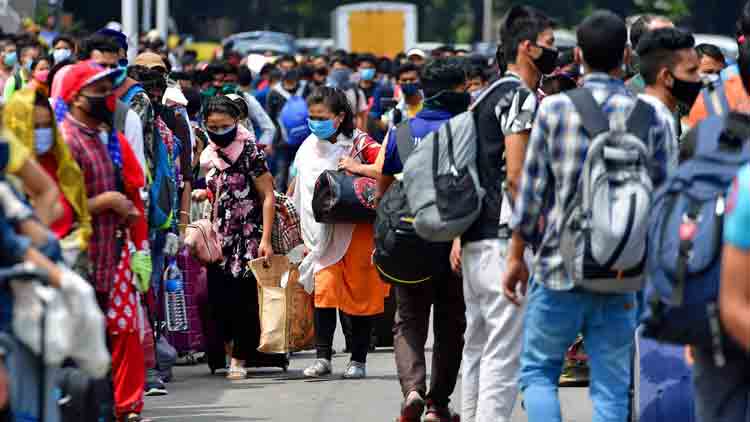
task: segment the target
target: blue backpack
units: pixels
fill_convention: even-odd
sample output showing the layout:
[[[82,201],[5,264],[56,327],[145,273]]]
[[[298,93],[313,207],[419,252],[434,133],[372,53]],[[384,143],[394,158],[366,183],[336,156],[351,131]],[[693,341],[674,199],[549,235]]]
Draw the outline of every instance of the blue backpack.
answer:
[[[175,206],[174,199],[176,196],[176,186],[173,174],[173,164],[167,148],[163,141],[157,128],[154,128],[154,146],[153,163],[154,169],[148,190],[149,194],[148,219],[150,228],[164,230],[169,229],[172,225]]]
[[[696,150],[694,156],[681,164],[656,193],[650,219],[647,269],[646,302],[643,318],[645,336],[669,343],[700,346],[714,350],[718,365],[723,358],[724,344],[718,310],[718,299],[723,241],[723,223],[727,190],[742,164],[750,162],[750,135],[746,128],[735,122],[732,115],[722,117],[714,115],[701,122],[687,135],[695,137]]]
[[[296,93],[292,95],[282,89],[278,89],[277,92],[284,97],[286,101],[279,115],[280,125],[282,129],[286,134],[287,143],[291,146],[298,148],[311,133],[308,124],[308,109],[306,101],[301,95],[305,88],[305,83],[301,83]]]

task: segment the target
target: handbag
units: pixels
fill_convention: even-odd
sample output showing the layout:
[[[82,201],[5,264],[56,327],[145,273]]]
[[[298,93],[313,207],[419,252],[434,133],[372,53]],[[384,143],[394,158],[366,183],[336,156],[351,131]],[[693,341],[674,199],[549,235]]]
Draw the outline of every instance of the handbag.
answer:
[[[299,215],[293,202],[289,197],[275,191],[275,214],[271,240],[274,253],[280,255],[285,255],[295,248],[303,243],[301,231],[301,224]]]
[[[213,222],[217,217],[220,186],[217,191],[212,209],[211,219],[202,219],[195,221],[187,226],[185,233],[185,242],[194,257],[204,264],[210,264],[220,262],[223,258],[222,245],[218,233],[214,230]]]
[[[313,196],[312,207],[315,220],[319,223],[329,224],[346,223],[370,223],[375,220],[376,212],[375,202],[376,186],[376,180],[372,178],[350,174],[340,170],[325,170],[317,179]],[[368,145],[364,145],[357,153],[352,155],[356,160]]]

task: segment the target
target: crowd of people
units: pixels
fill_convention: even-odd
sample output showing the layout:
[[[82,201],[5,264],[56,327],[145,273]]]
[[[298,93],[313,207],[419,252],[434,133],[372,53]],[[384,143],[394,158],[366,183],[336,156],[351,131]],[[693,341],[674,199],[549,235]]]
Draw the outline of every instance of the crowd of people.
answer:
[[[304,250],[298,281],[313,294],[316,361],[302,371],[305,377],[325,377],[337,370],[332,364],[334,332],[340,319],[351,356],[343,378],[367,378],[367,356],[388,297],[395,299],[394,357],[403,396],[399,422],[453,422],[450,400],[461,376],[460,417],[467,422],[509,421],[520,392],[530,421],[562,421],[557,385],[567,359],[585,343],[595,421],[626,421],[633,411],[635,331],[641,321],[655,339],[670,338],[658,329],[691,291],[684,278],[701,277],[690,260],[700,242],[718,242],[724,250],[714,276],[722,335],[717,343],[682,341],[694,375],[694,402],[699,422],[750,420],[750,163],[721,192],[717,238],[695,236],[702,205],[690,205],[678,230],[679,301],[660,302],[654,272],[648,215],[662,189],[673,188],[705,153],[708,134],[719,126],[722,138],[740,138],[739,152],[750,147],[750,6],[748,2],[738,20],[737,35],[740,57],[735,65],[713,44],[696,45],[692,35],[661,16],[642,15],[628,28],[622,18],[608,11],[594,11],[577,26],[577,48],[563,51],[555,48],[555,21],[532,7],[514,6],[503,19],[496,57],[486,58],[443,47],[428,54],[416,48],[392,58],[336,51],[321,55],[279,56],[256,54],[244,57],[229,49],[212,62],[199,62],[194,51],[169,51],[161,40],[145,40],[133,62],[127,60],[128,40],[116,24],[81,39],[59,34],[49,40],[29,32],[0,39],[0,89],[2,93],[0,269],[27,263],[43,270],[49,286],[63,291],[77,277],[91,285],[103,319],[111,370],[94,387],[117,421],[141,421],[145,396],[167,394],[171,363],[164,363],[165,276],[177,254],[198,252],[185,233],[203,216],[221,248],[217,259],[205,260],[210,333],[221,345],[219,355],[204,358],[231,381],[245,379],[251,367],[289,367],[289,355],[258,352],[261,334],[258,289],[249,262],[275,255],[274,230],[281,204],[296,216]],[[482,193],[477,217],[452,241],[417,243],[422,261],[390,256],[402,266],[430,262],[419,281],[406,281],[380,267],[382,218],[398,195],[409,195],[409,158],[423,141],[436,142],[447,125],[450,149],[463,135],[456,119],[470,111],[477,159],[470,178]],[[51,380],[75,362],[34,366],[36,349],[15,335],[17,289],[0,284],[0,332],[7,333],[0,370],[0,406],[9,407],[13,420],[43,420],[62,421]],[[321,175],[332,170],[354,177],[354,189],[369,205],[350,218],[322,222],[315,204]],[[429,385],[425,353],[431,311],[435,336]],[[411,228],[422,216],[398,216],[397,221]],[[191,360],[203,350],[180,350],[181,358]],[[717,114],[728,123],[712,124]],[[453,178],[463,173],[452,164]]]

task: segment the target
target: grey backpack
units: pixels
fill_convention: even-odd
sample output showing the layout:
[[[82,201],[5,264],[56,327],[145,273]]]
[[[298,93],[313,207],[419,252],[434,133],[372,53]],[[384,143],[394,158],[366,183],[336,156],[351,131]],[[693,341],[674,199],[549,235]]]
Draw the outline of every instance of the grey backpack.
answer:
[[[413,151],[404,165],[403,182],[409,206],[414,214],[414,228],[418,235],[426,240],[434,242],[447,242],[463,234],[479,216],[485,191],[480,185],[477,167],[477,132],[474,111],[467,111],[452,118],[437,130],[426,137]]]
[[[649,172],[650,156],[645,142],[654,114],[653,108],[641,100],[637,102],[627,121],[626,130],[612,129],[608,118],[589,90],[581,88],[567,93],[581,118],[584,129],[590,139],[588,150],[579,179],[579,185],[574,198],[564,211],[561,228],[560,249],[566,270],[575,284],[587,290],[602,293],[621,293],[637,291],[643,287],[649,217],[653,187]],[[583,242],[583,256],[580,246]]]

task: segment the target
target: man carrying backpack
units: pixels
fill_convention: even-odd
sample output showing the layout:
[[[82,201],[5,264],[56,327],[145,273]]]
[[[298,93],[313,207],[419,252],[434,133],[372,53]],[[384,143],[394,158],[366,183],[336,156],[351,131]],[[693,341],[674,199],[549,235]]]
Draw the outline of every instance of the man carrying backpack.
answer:
[[[558,53],[554,46],[553,24],[542,12],[530,7],[516,6],[508,12],[501,30],[504,55],[508,62],[508,71],[478,98],[472,108],[476,120],[477,138],[477,167],[481,186],[486,192],[479,217],[463,235],[462,265],[467,324],[463,356],[462,401],[462,419],[471,422],[510,421],[518,390],[517,378],[523,321],[522,315],[503,295],[499,277],[504,271],[508,244],[507,213],[500,209],[510,209],[510,201],[504,187],[505,183],[513,197],[517,191],[523,166],[526,145],[537,106],[535,92],[543,75],[551,73],[555,69]]]
[[[750,352],[750,164],[741,169],[730,190],[725,219],[722,271],[719,305],[723,326],[734,341],[745,353]],[[698,418],[701,422],[738,421],[750,421],[750,357],[741,353],[727,354],[727,361],[723,367],[716,366],[711,352],[694,348],[695,366],[694,377]]]
[[[294,159],[297,150],[310,133],[307,123],[307,105],[305,101],[310,92],[309,86],[300,79],[299,71],[294,68],[283,73],[281,82],[272,87],[267,97],[267,110],[269,116],[276,126],[276,139],[274,145],[277,174],[276,179],[276,187],[282,191],[286,191],[289,175],[289,168]]]
[[[506,298],[519,304],[528,282],[528,270],[523,258],[523,246],[540,238],[531,285],[528,293],[520,381],[530,422],[562,421],[557,385],[566,349],[579,333],[584,334],[591,368],[591,390],[595,419],[625,421],[628,415],[633,336],[636,325],[635,291],[641,287],[651,189],[664,181],[666,166],[666,127],[653,117],[654,109],[633,97],[618,76],[626,54],[627,30],[623,19],[608,11],[597,11],[584,20],[577,30],[578,46],[576,54],[586,69],[583,88],[546,98],[539,109],[529,141],[520,191],[511,222],[513,233],[504,282]],[[627,183],[609,183],[613,175],[620,175]]]
[[[399,378],[405,398],[399,422],[420,422],[426,404],[425,422],[451,422],[452,414],[448,405],[455,386],[461,361],[465,325],[463,296],[461,280],[449,267],[448,253],[450,244],[441,249],[445,253],[430,257],[436,270],[424,269],[434,274],[430,280],[414,285],[395,285],[393,290],[397,303],[397,313],[394,331],[394,349]],[[396,174],[402,173],[403,165],[400,156],[408,151],[398,151],[398,144],[416,144],[443,125],[450,118],[467,110],[471,97],[466,91],[466,79],[462,62],[450,59],[438,59],[427,64],[423,70],[421,78],[427,99],[423,110],[410,120],[390,132],[381,151],[380,160],[384,160],[382,175],[378,181],[378,190],[381,195],[390,188]],[[431,305],[435,310],[434,322],[435,342],[433,348],[432,375],[428,392],[426,380],[425,344],[428,335]],[[409,140],[398,139],[399,136],[409,136]],[[407,266],[414,263],[404,261],[402,265]],[[425,253],[424,247],[415,253]]]

